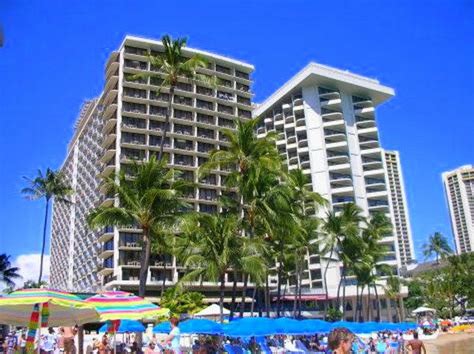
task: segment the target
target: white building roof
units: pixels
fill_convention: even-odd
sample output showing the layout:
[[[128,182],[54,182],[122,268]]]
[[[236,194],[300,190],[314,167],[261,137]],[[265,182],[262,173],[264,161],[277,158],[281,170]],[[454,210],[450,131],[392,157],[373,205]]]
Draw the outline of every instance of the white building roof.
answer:
[[[370,97],[376,106],[377,105],[392,97],[395,93],[392,88],[382,85],[376,80],[321,64],[311,62],[295,75],[263,102],[254,110],[254,116],[259,116],[269,108],[295,89],[299,87],[315,85],[331,88],[337,88],[343,91],[356,95]]]

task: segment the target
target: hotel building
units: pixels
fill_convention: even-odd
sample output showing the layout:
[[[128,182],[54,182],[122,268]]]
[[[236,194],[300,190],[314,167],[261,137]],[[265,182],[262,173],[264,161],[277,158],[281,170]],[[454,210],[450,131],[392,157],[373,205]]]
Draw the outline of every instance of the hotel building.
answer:
[[[393,215],[392,221],[397,241],[401,267],[412,263],[415,259],[415,255],[407,203],[405,191],[405,187],[402,172],[399,153],[398,151],[392,151],[384,150],[384,159],[388,180],[388,188],[390,192],[390,202]]]
[[[413,252],[405,199],[398,157],[394,161],[391,154],[384,151],[381,146],[375,115],[376,107],[394,96],[394,89],[381,85],[378,81],[319,64],[310,63],[256,108],[252,114],[263,118],[257,129],[258,136],[263,137],[269,132],[276,132],[278,137],[276,143],[279,151],[289,169],[301,168],[310,178],[308,187],[330,201],[330,208],[338,212],[345,203],[352,202],[359,206],[366,217],[378,212],[385,213],[396,226],[391,234],[384,236],[381,242],[389,250],[382,262],[392,267],[395,272],[412,257]],[[331,298],[335,298],[342,271],[340,262],[334,256],[331,260],[328,255],[307,255],[307,270],[303,276],[303,291],[307,299],[323,300],[326,286]],[[348,300],[346,306],[350,318],[355,307],[356,286],[355,279],[348,277],[346,293]],[[329,261],[327,284],[323,282],[323,273]],[[325,210],[309,210],[316,215],[324,216]],[[381,286],[378,291],[383,294]]]
[[[120,229],[116,227],[107,227],[96,233],[87,226],[85,217],[91,208],[98,205],[111,205],[117,202],[113,196],[105,195],[101,182],[102,178],[120,170],[125,170],[135,161],[144,161],[158,154],[169,96],[166,87],[157,92],[162,80],[158,78],[131,80],[130,75],[157,71],[147,60],[147,55],[162,51],[162,45],[159,41],[127,36],[117,51],[112,53],[106,64],[104,89],[99,98],[90,102],[82,109],[72,142],[62,169],[74,190],[74,201],[69,206],[57,202],[54,207],[51,246],[51,286],[76,291],[92,291],[100,287],[136,290],[138,285],[139,263],[139,229]],[[252,65],[211,53],[185,47],[182,53],[186,56],[200,54],[209,61],[208,67],[199,71],[203,74],[216,77],[218,83],[216,88],[207,86],[203,83],[180,82],[175,91],[170,129],[165,142],[165,153],[171,167],[181,171],[183,178],[196,183],[196,188],[185,197],[195,210],[202,212],[218,212],[217,198],[222,192],[221,185],[229,170],[220,170],[198,181],[196,170],[206,161],[212,149],[224,149],[227,143],[222,129],[233,129],[236,119],[251,119],[251,74],[254,69]],[[185,272],[172,257],[165,255],[152,257],[148,280],[148,289],[160,289],[164,277],[167,286],[176,283]],[[215,284],[198,283],[200,290],[208,288],[211,294]],[[230,273],[226,279],[230,287],[233,281]]]
[[[443,173],[442,177],[446,193],[447,202],[448,206],[457,254],[465,253],[474,251],[474,165],[465,165],[454,170]]]

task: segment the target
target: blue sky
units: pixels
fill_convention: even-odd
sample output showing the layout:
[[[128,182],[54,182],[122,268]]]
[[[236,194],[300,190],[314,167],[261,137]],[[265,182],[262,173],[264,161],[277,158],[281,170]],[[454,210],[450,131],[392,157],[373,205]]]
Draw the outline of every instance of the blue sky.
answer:
[[[379,108],[378,121],[383,147],[400,150],[417,253],[421,260],[420,247],[430,233],[441,231],[451,239],[451,232],[440,173],[466,163],[474,163],[472,104],[474,100],[474,6],[472,1],[226,1],[60,1],[43,1],[1,0],[0,5],[0,22],[4,28],[5,44],[0,50],[0,116],[2,124],[0,131],[0,224],[0,252],[6,252],[14,256],[39,252],[44,203],[23,200],[19,192],[24,185],[22,175],[33,176],[38,168],[57,168],[61,165],[81,101],[99,94],[103,84],[103,67],[108,54],[120,45],[125,33],[157,38],[166,33],[189,37],[189,45],[247,61],[256,65],[254,90],[256,102],[264,99],[310,61],[315,61],[379,79],[382,83],[395,88],[397,96]]]

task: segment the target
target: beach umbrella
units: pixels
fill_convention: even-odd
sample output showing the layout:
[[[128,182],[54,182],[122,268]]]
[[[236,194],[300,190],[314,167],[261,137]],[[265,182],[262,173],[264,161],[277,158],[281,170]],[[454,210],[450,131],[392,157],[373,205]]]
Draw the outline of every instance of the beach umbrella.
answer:
[[[115,333],[138,332],[143,332],[145,331],[145,327],[141,322],[134,320],[120,320],[120,322],[117,329],[114,330]],[[107,321],[101,328],[100,326],[99,332],[107,332],[109,331],[111,327],[111,323]]]
[[[189,319],[179,324],[179,328],[182,334],[200,334],[215,335],[219,335],[223,333],[222,325],[216,322],[210,320],[204,319]]]
[[[112,320],[137,320],[152,319],[158,317],[167,316],[170,310],[161,308],[158,306],[147,300],[130,293],[121,291],[105,291],[107,292],[100,293],[87,299],[86,302],[94,306],[97,310],[100,316],[101,321]]]
[[[226,325],[224,325],[224,335],[231,337],[243,337],[262,336],[266,336],[280,333],[281,329],[277,328],[274,320],[268,318],[262,317],[250,317],[248,318],[244,318],[234,321],[233,321]]]
[[[90,322],[95,322],[99,320],[99,315],[95,308],[78,297],[72,294],[66,292],[50,289],[43,288],[41,289],[26,289],[13,292],[0,298],[0,323],[21,326],[28,326],[28,331],[26,341],[26,351],[32,352],[38,328],[42,327],[57,326],[67,326],[78,325]]]
[[[171,326],[169,321],[164,321],[166,322],[162,322],[154,326],[153,331],[153,333],[169,333],[171,330]]]
[[[0,323],[18,326],[29,326],[33,312],[37,312],[38,315],[36,319],[39,323],[40,319],[43,327],[54,326],[66,326],[79,325],[90,322],[95,322],[99,320],[98,313],[94,307],[73,294],[56,290],[44,288],[45,289],[27,289],[15,291],[0,298]]]

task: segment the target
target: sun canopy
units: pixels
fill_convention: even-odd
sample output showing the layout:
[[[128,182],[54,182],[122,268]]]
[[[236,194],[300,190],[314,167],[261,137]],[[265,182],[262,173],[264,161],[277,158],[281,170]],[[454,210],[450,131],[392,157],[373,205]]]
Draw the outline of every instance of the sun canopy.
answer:
[[[213,317],[220,316],[220,306],[216,304],[211,304],[211,305],[202,310],[195,314],[193,315],[196,317]],[[230,313],[229,309],[223,308],[223,314],[225,315],[229,315]]]
[[[418,308],[412,311],[412,313],[416,314],[421,313],[427,312],[436,313],[436,310],[432,308],[425,307],[421,306],[423,307],[418,307]]]
[[[139,321],[133,320],[121,320],[117,330],[116,329],[115,333],[137,332],[144,332],[145,330],[145,326],[141,323]],[[105,323],[101,328],[100,326],[99,332],[108,332],[110,324],[109,323]]]
[[[168,315],[169,310],[160,308],[160,307],[147,300],[130,293],[121,291],[108,291],[96,295],[87,299],[86,302],[93,305],[99,313],[101,321],[112,320],[122,320],[126,319],[131,320],[135,320],[154,319],[154,318]]]
[[[95,308],[75,295],[66,292],[43,288],[45,289],[26,289],[13,292],[0,298],[0,323],[8,324],[18,326],[29,326],[34,305],[38,305],[42,308],[47,306],[47,326],[65,326],[78,325],[90,322],[96,322],[100,319]]]
[[[264,336],[271,335],[280,333],[282,329],[277,327],[274,320],[268,318],[260,317],[262,318],[257,317],[255,318],[244,318],[235,320],[224,326],[224,334],[231,337],[241,337]]]
[[[178,327],[183,334],[199,334],[218,335],[222,334],[223,330],[222,325],[216,322],[210,320],[204,319],[190,319],[180,323]]]
[[[164,321],[166,322],[162,322],[154,326],[153,331],[153,333],[169,333],[171,330],[171,326],[169,321]]]

